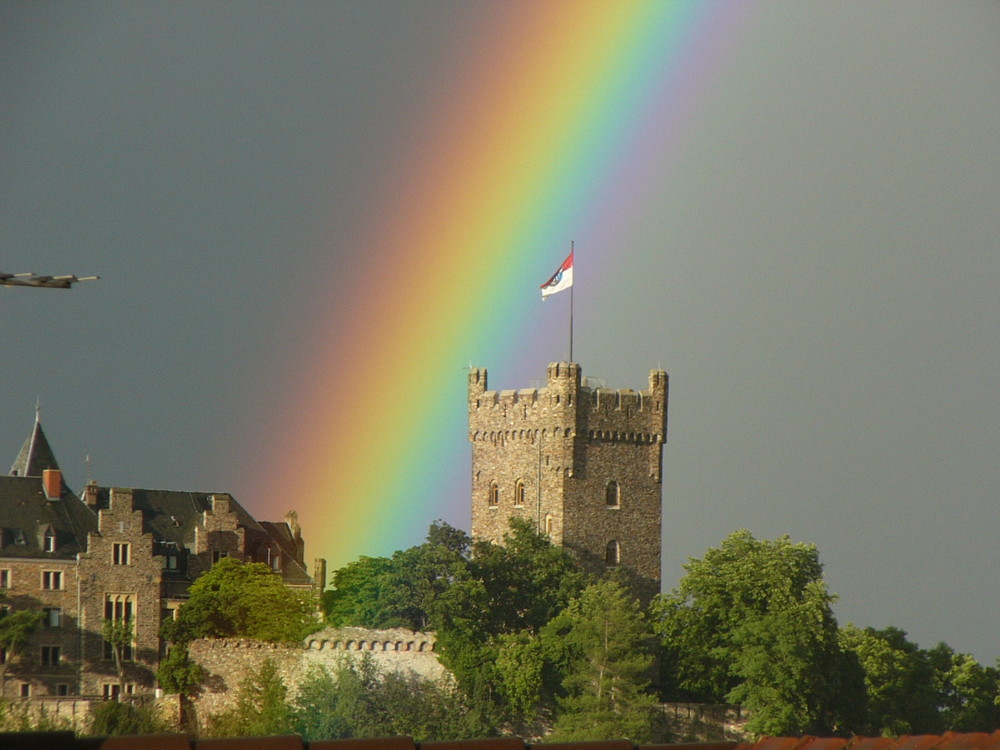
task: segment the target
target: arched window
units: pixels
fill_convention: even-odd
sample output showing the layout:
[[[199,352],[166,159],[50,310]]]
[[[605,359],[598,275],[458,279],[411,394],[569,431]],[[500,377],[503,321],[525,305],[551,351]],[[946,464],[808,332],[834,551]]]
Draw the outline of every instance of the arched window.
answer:
[[[620,546],[618,542],[613,540],[607,544],[606,551],[606,563],[609,565],[618,565],[620,562]]]
[[[551,514],[547,514],[545,518],[545,535],[551,535],[553,530],[553,518]]]
[[[499,505],[499,489],[498,485],[495,481],[491,483],[489,491],[489,506],[495,507]]]
[[[620,507],[620,489],[617,481],[611,480],[606,487],[606,506],[611,507]]]
[[[515,485],[514,498],[514,503],[515,507],[523,507],[525,500],[525,486],[523,480],[518,480]]]

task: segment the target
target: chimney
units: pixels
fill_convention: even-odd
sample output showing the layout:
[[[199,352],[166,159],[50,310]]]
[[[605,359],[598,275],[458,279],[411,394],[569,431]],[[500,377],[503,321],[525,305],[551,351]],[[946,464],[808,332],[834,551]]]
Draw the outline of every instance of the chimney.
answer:
[[[56,500],[61,498],[62,490],[62,480],[61,471],[57,469],[44,469],[42,473],[42,483],[46,499],[51,500]]]
[[[326,589],[327,563],[325,558],[315,558],[314,561],[314,575],[313,573],[314,584],[321,593]]]
[[[96,480],[90,480],[86,486],[84,492],[84,501],[88,507],[93,509],[97,508],[99,487]]]

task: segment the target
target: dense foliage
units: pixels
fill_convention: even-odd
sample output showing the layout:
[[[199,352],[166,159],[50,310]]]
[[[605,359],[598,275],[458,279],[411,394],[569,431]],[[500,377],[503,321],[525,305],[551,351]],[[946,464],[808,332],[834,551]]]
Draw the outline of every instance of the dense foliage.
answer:
[[[400,626],[436,630],[443,662],[453,673],[464,700],[465,736],[501,732],[561,739],[629,738],[641,743],[665,738],[653,707],[658,700],[738,704],[750,718],[749,732],[775,735],[888,734],[954,731],[991,731],[998,727],[998,672],[942,644],[926,652],[908,641],[902,631],[839,627],[832,610],[835,597],[827,590],[817,548],[788,539],[758,540],[747,530],[736,531],[701,559],[691,559],[677,588],[642,610],[622,574],[592,582],[578,570],[565,550],[553,546],[528,523],[514,521],[503,545],[472,541],[462,532],[439,522],[432,526],[426,543],[386,558],[364,558],[336,572],[325,602],[330,623],[378,627]],[[652,662],[660,666],[657,685],[649,685]]]
[[[663,640],[668,692],[698,701],[741,704],[751,713],[751,731],[769,734],[827,734],[852,721],[853,700],[860,687],[841,684],[852,674],[845,666],[832,607],[833,598],[827,591],[815,546],[793,543],[787,536],[774,541],[758,541],[745,529],[728,536],[719,549],[710,549],[702,560],[692,559],[685,567],[687,573],[676,590],[658,600],[654,606],[658,631]]]
[[[562,650],[568,656],[563,683],[567,693],[558,700],[560,709],[550,741],[581,741],[595,739],[627,738],[636,744],[653,742],[658,717],[656,697],[648,690],[650,671],[653,664],[652,637],[639,603],[619,581],[604,580],[589,587],[543,629],[543,638]]]
[[[888,734],[954,731],[991,731],[999,726],[997,670],[980,666],[971,656],[955,653],[943,643],[927,652],[907,640],[904,632],[894,628],[861,630],[851,625],[839,628],[831,610],[834,598],[826,589],[816,547],[781,539],[761,542],[743,529],[726,538],[719,549],[709,549],[703,559],[691,559],[678,588],[654,602],[652,609],[663,646],[662,690],[669,699],[740,704],[750,716],[749,731],[774,735],[819,734]]]
[[[180,608],[177,620],[165,621],[162,630],[163,637],[174,642],[187,642],[199,638],[244,637],[273,642],[297,642],[319,625],[315,616],[315,601],[311,595],[293,590],[286,586],[281,576],[262,563],[244,563],[234,558],[223,558],[190,586],[188,601]]]
[[[203,677],[203,671],[188,659],[187,643],[198,638],[242,637],[265,641],[294,643],[321,626],[316,614],[315,597],[285,586],[281,576],[262,563],[244,563],[234,558],[223,558],[190,586],[190,599],[179,610],[177,619],[164,621],[160,636],[173,644],[170,652],[161,664],[157,676],[162,686],[169,691],[190,695],[196,691]]]
[[[2,603],[5,598],[4,592],[0,591],[0,647],[6,651],[8,657],[20,652],[33,632],[41,626],[45,618],[44,612],[28,610],[9,611]]]

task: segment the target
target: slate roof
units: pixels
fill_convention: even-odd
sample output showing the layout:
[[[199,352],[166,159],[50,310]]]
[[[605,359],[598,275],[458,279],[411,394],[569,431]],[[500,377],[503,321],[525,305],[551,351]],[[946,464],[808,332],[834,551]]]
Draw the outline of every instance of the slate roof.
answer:
[[[46,500],[40,477],[0,476],[0,557],[55,559],[72,559],[85,548],[87,532],[97,530],[97,515],[74,495],[66,490],[60,499]],[[49,553],[44,550],[44,537],[49,528],[55,533],[55,550]]]
[[[58,463],[41,427],[39,416],[36,410],[36,417],[33,429],[26,439],[10,471],[11,476],[30,477],[41,477],[44,469],[59,469]]]

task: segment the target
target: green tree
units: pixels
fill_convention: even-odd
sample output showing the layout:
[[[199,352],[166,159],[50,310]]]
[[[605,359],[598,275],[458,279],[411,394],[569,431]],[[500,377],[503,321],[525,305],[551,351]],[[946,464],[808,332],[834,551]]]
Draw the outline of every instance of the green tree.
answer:
[[[4,648],[7,652],[8,657],[15,655],[26,645],[32,633],[40,627],[45,618],[44,612],[28,610],[9,611],[0,606],[0,648]],[[4,601],[5,595],[0,591],[0,602]]]
[[[124,663],[126,651],[132,648],[134,637],[134,629],[131,619],[123,619],[117,620],[105,619],[102,628],[102,637],[110,645],[116,671],[118,677],[119,695],[124,697],[125,687]]]
[[[287,689],[274,662],[267,658],[258,670],[244,679],[237,692],[235,706],[209,719],[209,731],[211,735],[219,737],[244,736],[258,736],[288,734],[294,732],[292,708],[287,701]]]
[[[663,640],[664,686],[669,697],[708,702],[738,702],[750,709],[752,731],[774,735],[843,731],[856,721],[857,704],[863,694],[859,671],[850,669],[850,661],[839,647],[837,625],[831,609],[834,597],[827,592],[816,546],[792,542],[787,536],[774,541],[757,541],[748,530],[737,531],[724,540],[720,548],[708,550],[703,559],[690,559],[678,588],[653,602],[657,631]]]
[[[191,585],[189,599],[180,610],[176,620],[166,621],[162,635],[170,641],[185,642],[198,638],[244,637],[273,642],[296,642],[318,627],[313,596],[286,587],[281,576],[262,563],[244,563],[234,558],[223,558]]]
[[[325,670],[313,671],[300,687],[294,709],[295,729],[307,741],[327,739],[366,738],[400,735],[410,736],[419,742],[434,739],[459,739],[482,736],[468,720],[469,711],[460,694],[452,686],[431,681],[410,673],[379,673],[369,655],[365,654],[360,661],[345,660],[331,673]]]
[[[937,695],[937,702],[944,730],[959,732],[991,732],[1000,727],[1000,712],[997,669],[983,666],[968,654],[957,653],[945,643],[940,643],[926,653],[934,669],[934,684]]]
[[[171,648],[165,659],[161,661],[157,675],[161,688],[170,693],[176,693],[186,697],[193,697],[197,692],[205,678],[205,670],[199,665],[190,660],[186,643],[177,643]]]
[[[244,563],[234,558],[223,558],[191,585],[189,599],[179,611],[176,619],[163,622],[160,636],[174,644],[170,654],[161,664],[157,676],[162,686],[188,696],[195,693],[204,673],[188,659],[187,643],[198,638],[242,637],[272,642],[294,643],[320,627],[313,596],[286,587],[281,576],[262,563]]]
[[[439,521],[430,526],[425,544],[395,553],[391,558],[363,558],[333,573],[334,591],[323,600],[331,624],[435,630],[442,663],[452,671],[469,706],[465,719],[471,731],[482,732],[519,719],[533,688],[502,682],[496,662],[503,647],[500,637],[522,632],[531,637],[585,587],[587,579],[568,552],[537,533],[529,522],[513,520],[502,546],[479,541],[473,544],[466,533]]]
[[[334,571],[331,577],[331,587],[323,595],[323,605],[327,623],[333,627],[352,626],[378,628],[405,626],[411,624],[385,608],[387,603],[381,593],[390,581],[388,577],[394,562],[389,558],[363,556],[356,561]]]
[[[563,683],[568,694],[559,700],[560,710],[550,740],[557,741],[601,740],[624,738],[638,744],[652,742],[657,715],[657,698],[648,691],[648,677],[653,661],[651,653],[652,638],[639,603],[619,581],[605,580],[590,586],[544,629],[541,638],[561,640],[572,654],[572,662]]]
[[[880,630],[870,628],[860,629],[850,623],[840,631],[841,646],[855,654],[863,670],[865,688],[867,695],[867,713],[862,729],[868,733],[892,736],[914,733],[935,733],[941,731],[943,725],[938,711],[933,668],[925,652],[908,640],[904,631],[891,627]]]

